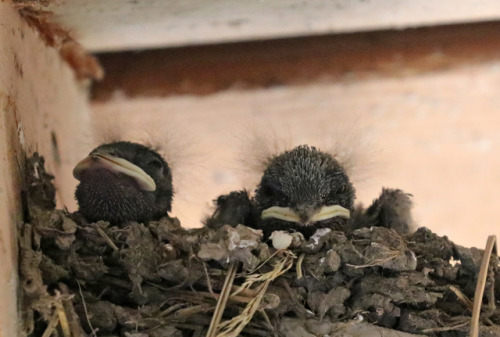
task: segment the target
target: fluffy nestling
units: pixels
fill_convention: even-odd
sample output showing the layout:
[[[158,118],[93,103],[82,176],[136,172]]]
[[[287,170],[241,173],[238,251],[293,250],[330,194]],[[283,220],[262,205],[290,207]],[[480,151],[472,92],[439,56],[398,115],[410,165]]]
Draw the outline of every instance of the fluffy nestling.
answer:
[[[372,226],[382,226],[392,228],[404,235],[412,230],[411,203],[409,196],[400,190],[384,189],[378,199],[366,210],[361,207],[354,209],[355,190],[345,170],[339,162],[330,154],[306,145],[302,145],[272,157],[267,161],[265,170],[252,198],[243,190],[221,196],[215,201],[216,209],[213,215],[206,222],[206,226],[215,227],[227,224],[234,226],[240,223],[262,230],[267,238],[275,230],[299,231],[308,238],[319,228],[330,228],[349,231],[356,228]]]
[[[73,171],[74,177],[80,181],[76,189],[75,196],[78,202],[80,213],[89,221],[95,221],[102,220],[117,224],[127,221],[145,222],[158,219],[170,212],[173,195],[172,177],[170,168],[166,161],[155,151],[143,145],[130,142],[121,141],[101,145],[96,148],[85,158],[77,164]]]
[[[332,156],[313,147],[303,145],[270,158],[256,191],[253,199],[249,198],[245,191],[233,192],[227,196],[219,197],[216,202],[217,208],[214,214],[217,219],[225,219],[227,224],[234,225],[241,219],[251,219],[244,224],[263,230],[265,235],[269,236],[274,230],[296,230],[307,236],[312,235],[318,227],[335,227],[344,228],[348,223],[354,208],[355,191],[344,169]],[[240,215],[236,220],[235,209],[250,210],[252,216]],[[214,226],[214,216],[207,221],[207,225]]]
[[[348,222],[353,208],[355,191],[346,173],[339,163],[329,154],[312,147],[302,145],[274,157],[269,162],[255,193],[254,201],[257,218],[256,227],[264,230],[266,234],[276,230],[297,230],[308,236],[314,233],[317,228],[326,227],[343,229]]]
[[[416,225],[412,213],[412,208],[413,204],[411,199],[412,195],[405,192],[399,189],[395,189],[383,188],[380,196],[372,202],[372,203],[365,211],[361,206],[357,208],[353,216],[352,225],[353,229],[365,227],[379,226],[393,229],[401,234],[412,234],[416,229]]]

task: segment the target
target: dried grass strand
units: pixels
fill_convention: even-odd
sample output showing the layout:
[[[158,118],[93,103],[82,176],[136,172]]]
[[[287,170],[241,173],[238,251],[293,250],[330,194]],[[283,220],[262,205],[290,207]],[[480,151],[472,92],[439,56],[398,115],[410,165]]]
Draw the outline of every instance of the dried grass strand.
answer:
[[[461,290],[454,286],[450,286],[449,288],[457,297],[468,309],[472,311],[473,307],[473,303],[472,302]]]
[[[381,258],[374,259],[369,261],[365,264],[359,265],[347,264],[345,265],[356,269],[365,268],[377,266],[380,266],[394,259],[400,255],[400,251],[391,249],[385,249],[385,257]]]
[[[245,327],[251,320],[259,308],[262,299],[270,283],[275,279],[290,269],[293,265],[293,260],[295,259],[295,255],[290,251],[281,251],[284,255],[282,259],[274,266],[273,270],[264,274],[255,274],[247,276],[245,281],[233,295],[235,295],[242,290],[251,288],[256,282],[263,282],[257,288],[257,293],[245,307],[240,315],[220,324],[219,328],[221,332],[216,337],[237,337]]]
[[[479,337],[479,324],[482,302],[485,287],[488,273],[488,269],[493,250],[494,248],[496,253],[496,235],[492,235],[488,237],[486,245],[480,267],[474,298],[473,308],[470,329],[470,337]]]
[[[222,315],[228,300],[230,293],[231,288],[233,284],[236,273],[238,263],[233,261],[229,266],[228,272],[218,301],[213,315],[210,324],[206,337],[215,337],[218,330],[219,322],[221,321]]]
[[[114,251],[117,252],[119,251],[119,249],[109,237],[98,225],[96,228],[97,231]]]
[[[430,328],[422,330],[420,331],[423,333],[443,332],[448,331],[457,330],[468,325],[469,323],[469,321],[467,321],[465,322],[451,326],[442,327],[434,328]]]
[[[301,279],[303,277],[302,264],[305,257],[305,255],[303,252],[299,257],[297,261],[296,268],[297,275],[297,279]]]
[[[55,301],[55,307],[56,311],[63,334],[64,337],[70,337],[72,336],[67,316],[62,303],[61,294],[56,289],[56,294],[58,298],[59,299]]]
[[[96,336],[96,331],[93,327],[90,320],[86,303],[80,283],[77,279],[76,282],[78,286],[80,296],[82,300],[83,310],[84,308],[85,317],[89,326],[91,330],[91,336]]]
[[[56,311],[52,317],[47,326],[47,327],[42,335],[42,337],[49,337],[53,334],[52,333],[58,324],[59,322],[59,317]]]

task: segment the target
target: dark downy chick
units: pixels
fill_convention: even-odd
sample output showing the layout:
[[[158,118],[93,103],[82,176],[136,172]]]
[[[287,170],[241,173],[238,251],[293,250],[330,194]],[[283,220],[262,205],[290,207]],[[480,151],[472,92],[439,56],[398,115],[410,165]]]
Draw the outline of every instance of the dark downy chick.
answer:
[[[366,210],[361,207],[357,208],[353,217],[353,229],[365,227],[377,226],[389,228],[393,229],[403,235],[411,234],[415,231],[416,227],[412,214],[412,210],[413,204],[411,199],[412,195],[405,192],[399,189],[392,189],[384,188],[378,198],[374,200],[370,206]]]
[[[267,238],[274,230],[297,231],[309,237],[319,228],[329,228],[348,231],[364,227],[381,226],[394,229],[402,235],[411,234],[415,228],[411,210],[412,206],[411,196],[398,189],[384,189],[379,197],[366,209],[360,206],[354,209],[355,190],[345,170],[334,157],[313,147],[302,145],[273,157],[268,160],[264,173],[252,199],[245,190],[221,196],[215,201],[216,209],[212,217],[206,220],[207,226],[216,227],[227,224],[234,226],[241,223],[253,228],[262,229]]]
[[[307,237],[311,235],[319,228],[323,227],[344,229],[348,223],[353,210],[355,191],[346,173],[339,163],[330,154],[317,150],[316,148],[303,145],[274,157],[269,162],[255,193],[255,208],[256,226],[264,231],[267,236],[274,230],[295,230],[301,232]]]
[[[74,177],[80,181],[76,189],[75,196],[78,202],[80,212],[88,221],[93,222],[100,220],[108,221],[114,224],[120,224],[126,221],[132,221],[145,222],[158,219],[166,215],[171,209],[173,193],[171,170],[166,161],[155,151],[140,144],[122,141],[102,145],[93,150],[88,156],[77,164],[73,172]]]
[[[269,161],[252,200],[248,198],[246,191],[235,192],[218,198],[216,202],[217,209],[211,219],[207,220],[207,224],[212,224],[223,218],[227,224],[234,225],[242,219],[252,219],[243,224],[262,230],[267,238],[274,230],[296,230],[308,237],[318,229],[323,227],[345,229],[348,224],[354,206],[355,191],[346,173],[339,163],[329,154],[308,146],[303,145],[273,157]],[[235,208],[246,210],[247,214],[236,216]]]
[[[226,195],[219,196],[214,202],[216,208],[213,214],[204,221],[206,226],[212,228],[216,229],[222,226],[227,225],[234,227],[241,223],[252,227],[253,221],[252,217],[253,211],[253,204],[246,190],[242,190],[240,191],[233,191]]]

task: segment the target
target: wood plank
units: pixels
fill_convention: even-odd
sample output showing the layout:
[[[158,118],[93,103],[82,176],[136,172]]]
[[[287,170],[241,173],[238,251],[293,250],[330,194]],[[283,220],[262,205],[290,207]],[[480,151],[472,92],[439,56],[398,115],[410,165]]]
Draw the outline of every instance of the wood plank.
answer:
[[[206,95],[232,88],[256,88],[286,85],[297,85],[318,81],[354,81],[370,77],[398,77],[436,71],[494,60],[500,55],[500,22],[494,22],[411,29],[403,31],[383,31],[253,42],[144,51],[100,54],[99,59],[106,71],[105,80],[94,85],[93,94],[95,100],[106,100],[116,94],[130,96],[163,96],[183,94]]]
[[[17,306],[17,254],[16,227],[22,221],[21,196],[24,155],[39,151],[46,159],[48,169],[57,176],[56,183],[59,187],[64,186],[67,180],[71,180],[71,166],[82,154],[80,146],[90,134],[88,126],[88,105],[86,97],[87,88],[76,81],[74,73],[61,58],[57,50],[47,47],[36,32],[24,22],[13,8],[11,2],[0,2],[0,117],[0,301],[0,337],[18,336]],[[73,199],[71,190],[67,195],[58,194],[61,201],[65,198]]]
[[[169,1],[157,0],[139,1],[117,0],[73,0],[54,4],[52,8],[59,17],[59,20],[73,31],[76,38],[87,49],[94,52],[143,49],[279,38],[390,29],[400,29],[448,24],[496,20],[500,19],[500,3],[495,0],[463,0],[458,2],[454,0],[442,0],[438,2],[431,0],[380,0],[362,1],[340,0],[296,1],[281,0],[265,1],[231,0],[175,0]]]

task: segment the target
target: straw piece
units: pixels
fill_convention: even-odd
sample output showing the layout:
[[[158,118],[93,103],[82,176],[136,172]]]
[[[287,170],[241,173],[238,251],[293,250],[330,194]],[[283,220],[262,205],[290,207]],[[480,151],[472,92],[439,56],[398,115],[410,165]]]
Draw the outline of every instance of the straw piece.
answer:
[[[487,278],[489,263],[490,265],[490,260],[494,247],[496,253],[496,237],[497,236],[493,235],[488,237],[484,254],[482,259],[475,292],[474,299],[471,322],[470,331],[470,337],[479,337],[479,322],[481,310],[483,296]]]

